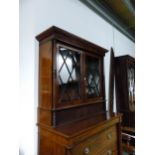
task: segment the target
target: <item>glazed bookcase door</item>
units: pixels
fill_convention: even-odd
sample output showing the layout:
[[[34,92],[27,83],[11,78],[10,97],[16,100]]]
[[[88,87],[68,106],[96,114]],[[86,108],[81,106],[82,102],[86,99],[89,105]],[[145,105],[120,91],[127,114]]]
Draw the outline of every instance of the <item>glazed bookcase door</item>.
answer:
[[[86,54],[88,55],[85,55],[85,75],[84,79],[85,83],[85,98],[88,99],[96,98],[101,97],[101,90],[102,92],[101,87],[102,81],[101,70],[102,66],[101,68],[101,58],[99,57],[94,56],[90,55]]]
[[[128,90],[129,104],[129,110],[133,112],[135,111],[135,72],[134,63],[129,63],[131,64],[128,64],[127,74],[128,84]]]
[[[124,114],[123,115],[122,125],[128,127],[135,128],[135,60],[133,57],[126,55],[124,56],[120,56],[115,58],[116,70],[115,74],[116,80],[116,93],[117,111]]]
[[[56,57],[56,65],[57,83],[56,81],[57,88],[56,86],[57,92],[56,90],[57,101],[56,101],[58,106],[64,106],[68,104],[74,104],[80,102],[81,98],[81,70],[80,66],[81,60],[81,52],[78,50],[74,48],[61,44],[57,44],[56,47],[57,52]]]

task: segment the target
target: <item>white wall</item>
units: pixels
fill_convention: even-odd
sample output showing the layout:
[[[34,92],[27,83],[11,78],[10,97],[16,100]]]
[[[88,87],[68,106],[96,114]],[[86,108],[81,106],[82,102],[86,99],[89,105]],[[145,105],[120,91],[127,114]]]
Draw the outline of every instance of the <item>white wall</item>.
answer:
[[[35,65],[36,61],[35,54],[35,49],[34,28],[34,3],[30,0],[22,0],[20,3],[20,45],[20,55],[19,53],[20,59],[20,110],[20,154],[23,155],[36,155],[36,147],[37,139],[36,141],[37,136],[36,119],[37,96],[36,93],[37,89],[35,88],[37,79],[35,77],[36,70]]]
[[[37,113],[36,113],[38,101],[38,43],[35,39],[35,36],[53,25],[57,26],[74,34],[86,39],[103,47],[108,49],[112,46],[114,48],[116,56],[125,54],[129,54],[134,56],[134,43],[132,42],[122,34],[84,5],[78,0],[21,0],[20,3],[20,85],[21,117],[20,149],[22,155],[37,155],[37,129],[36,125],[37,119]],[[105,58],[105,64],[106,86],[106,95],[108,91],[109,60],[109,52]]]

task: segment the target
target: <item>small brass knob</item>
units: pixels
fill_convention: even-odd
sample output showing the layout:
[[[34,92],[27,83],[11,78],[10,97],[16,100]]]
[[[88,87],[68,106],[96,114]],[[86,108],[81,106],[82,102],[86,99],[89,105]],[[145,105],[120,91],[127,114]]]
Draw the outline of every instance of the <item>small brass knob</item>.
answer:
[[[107,153],[107,155],[112,155],[112,151],[110,150],[108,150]]]
[[[89,154],[90,152],[90,150],[87,146],[84,150],[85,155],[86,154]]]
[[[107,136],[109,140],[112,139],[112,134],[110,132]]]

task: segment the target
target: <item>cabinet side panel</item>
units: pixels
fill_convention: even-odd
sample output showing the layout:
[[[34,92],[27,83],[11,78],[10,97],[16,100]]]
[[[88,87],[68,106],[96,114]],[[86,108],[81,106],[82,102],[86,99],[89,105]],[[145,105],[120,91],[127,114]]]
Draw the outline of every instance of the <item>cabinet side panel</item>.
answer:
[[[121,136],[122,131],[121,126],[121,122],[120,122],[118,123],[117,124],[117,130],[118,142],[117,141],[118,145],[117,143],[118,147],[118,155],[122,155],[122,134]]]
[[[39,48],[39,102],[38,117],[38,121],[45,124],[50,125],[51,125],[52,121],[51,122],[52,118],[51,113],[50,111],[52,107],[52,77],[53,79],[52,70],[52,64],[53,66],[52,57],[52,41],[48,41],[46,42],[40,43]]]
[[[104,57],[100,58],[102,59],[100,64],[101,68],[101,74],[100,72],[102,80],[101,85],[102,83],[102,89],[101,87],[102,91],[101,92],[103,96],[103,100],[105,101],[106,97],[105,92],[105,72],[104,61]],[[106,110],[106,103],[104,101],[103,106],[104,106],[103,109],[105,112]]]
[[[40,108],[38,110],[38,122],[44,124],[51,126],[52,121],[51,112],[50,110],[47,110]]]
[[[65,147],[64,147],[59,144],[55,143],[56,142],[51,140],[48,138],[48,134],[47,136],[44,134],[39,134],[39,155],[65,155]]]

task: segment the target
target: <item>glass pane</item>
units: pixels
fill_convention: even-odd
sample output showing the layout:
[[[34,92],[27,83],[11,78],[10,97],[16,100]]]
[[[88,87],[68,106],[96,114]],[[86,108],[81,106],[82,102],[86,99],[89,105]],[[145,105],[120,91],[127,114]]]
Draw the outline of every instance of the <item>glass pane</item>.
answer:
[[[135,111],[135,73],[134,66],[130,65],[128,69],[128,81],[129,95],[129,105],[130,111]]]
[[[92,57],[88,56],[86,58],[86,84],[87,82],[86,89],[86,94],[88,98],[95,97],[96,97],[100,95],[100,82],[99,67],[99,59],[97,58]]]
[[[59,46],[59,50],[57,60],[58,77],[60,93],[59,99],[59,103],[62,102],[70,101],[74,99],[79,99],[80,97],[80,61],[80,53],[77,52],[72,49],[63,46]]]

